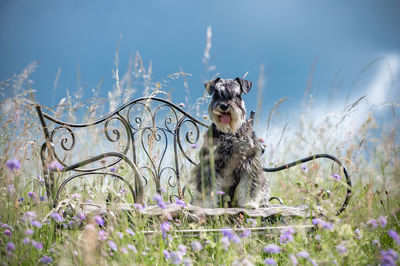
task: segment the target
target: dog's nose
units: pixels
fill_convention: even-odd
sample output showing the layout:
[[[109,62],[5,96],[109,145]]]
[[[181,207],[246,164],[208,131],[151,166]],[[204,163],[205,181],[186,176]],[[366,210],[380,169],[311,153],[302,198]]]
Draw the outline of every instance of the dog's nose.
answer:
[[[222,111],[226,111],[228,109],[229,105],[225,103],[221,103],[220,106],[220,107]]]

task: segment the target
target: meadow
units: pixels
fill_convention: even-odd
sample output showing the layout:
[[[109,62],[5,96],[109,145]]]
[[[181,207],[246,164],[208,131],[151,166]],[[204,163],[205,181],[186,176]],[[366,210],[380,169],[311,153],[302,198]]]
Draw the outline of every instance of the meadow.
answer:
[[[43,264],[84,265],[254,265],[397,265],[400,248],[400,225],[399,221],[400,205],[400,179],[399,134],[397,120],[398,104],[394,103],[385,107],[392,110],[386,120],[372,108],[367,108],[368,112],[354,132],[342,138],[337,138],[342,129],[348,127],[357,117],[351,115],[362,104],[363,98],[343,105],[341,112],[317,123],[310,120],[313,107],[294,118],[300,124],[292,129],[274,126],[273,122],[279,109],[280,101],[272,108],[267,121],[257,120],[258,135],[263,138],[266,147],[265,158],[269,166],[323,151],[335,155],[347,165],[353,184],[353,194],[349,205],[343,214],[336,216],[334,211],[343,199],[343,194],[334,194],[321,205],[328,210],[325,217],[295,218],[286,221],[244,217],[239,221],[225,217],[211,219],[202,224],[190,223],[183,218],[149,218],[134,211],[130,213],[120,212],[110,209],[106,215],[84,213],[77,209],[55,212],[46,196],[40,158],[40,144],[44,141],[38,118],[33,106],[35,100],[30,78],[37,65],[31,64],[20,74],[12,76],[0,84],[3,91],[10,88],[16,93],[11,96],[4,96],[1,103],[0,178],[0,260],[3,265],[39,265]],[[79,90],[73,95],[69,94],[53,110],[55,115],[69,121],[88,121],[133,98],[150,94],[169,99],[167,81],[155,82],[151,80],[151,69],[145,69],[138,55],[133,62],[132,77],[119,79],[117,63],[115,69],[116,84],[107,99],[100,99],[93,88],[93,99],[83,101]],[[315,204],[315,187],[322,187],[343,192],[343,176],[338,168],[330,162],[314,161],[289,170],[270,175],[272,182],[272,195],[281,197],[287,205],[306,204]],[[93,180],[82,185],[68,187],[64,196],[70,199],[72,206],[81,201],[103,201],[106,193],[114,193],[115,197],[133,203],[131,198],[124,199],[120,184],[103,181]],[[206,109],[208,97],[182,103],[190,113],[207,122]],[[169,198],[169,190],[158,195],[150,190],[147,200],[153,204],[167,202]],[[177,229],[206,229],[223,229],[213,233],[188,234],[176,233]],[[271,231],[250,231],[249,228],[288,225],[294,227],[283,230]],[[187,75],[173,74],[166,79],[181,79],[186,92],[190,90],[185,81]],[[311,229],[300,229],[295,225],[314,225]],[[83,157],[90,149],[83,147],[79,153]],[[183,211],[190,198],[185,198],[181,203]],[[116,169],[120,174],[124,175],[124,169]],[[244,228],[237,232],[231,228]],[[266,127],[270,132],[263,134]],[[143,231],[156,231],[150,234]]]

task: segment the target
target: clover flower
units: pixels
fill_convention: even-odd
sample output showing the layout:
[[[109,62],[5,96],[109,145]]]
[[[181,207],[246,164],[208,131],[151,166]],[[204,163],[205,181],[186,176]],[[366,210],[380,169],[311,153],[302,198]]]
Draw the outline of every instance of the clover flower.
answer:
[[[97,215],[97,216],[94,217],[96,223],[100,226],[104,226],[105,225],[104,220],[102,217]]]
[[[293,228],[289,228],[284,230],[283,230],[281,235],[280,236],[279,240],[281,244],[285,244],[289,242],[292,242],[294,238],[293,238],[292,234],[294,233],[294,229]]]
[[[400,238],[397,232],[393,230],[388,230],[388,232],[387,232],[390,237],[398,244],[400,244]]]
[[[53,259],[51,257],[47,256],[43,256],[41,259],[41,262],[45,264],[48,264],[53,262]]]
[[[17,159],[9,159],[8,161],[7,159],[6,165],[11,171],[20,169],[21,165],[20,161]]]
[[[264,252],[270,253],[271,254],[275,254],[280,252],[281,250],[281,249],[278,245],[274,244],[270,244],[264,248]]]
[[[54,212],[49,216],[57,222],[63,222],[64,220],[61,215],[57,212]]]
[[[26,220],[32,221],[33,220],[36,218],[36,213],[32,211],[28,211],[24,213],[23,219]]]
[[[202,245],[199,241],[194,241],[191,243],[191,247],[193,251],[198,251],[202,250],[203,246]]]
[[[270,265],[277,265],[276,261],[272,258],[268,258],[264,260],[265,264]]]
[[[47,167],[49,167],[47,168],[53,171],[57,171],[56,170],[62,171],[64,167],[57,161],[53,161],[49,163]]]

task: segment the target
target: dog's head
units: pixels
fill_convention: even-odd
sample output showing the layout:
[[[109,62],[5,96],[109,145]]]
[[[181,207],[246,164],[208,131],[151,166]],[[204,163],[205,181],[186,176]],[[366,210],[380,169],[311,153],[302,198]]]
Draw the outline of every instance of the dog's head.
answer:
[[[242,93],[247,94],[250,90],[252,86],[252,82],[239,78],[233,79],[226,79],[219,78],[205,83],[205,87],[208,93],[212,96],[212,100],[209,106],[208,111],[211,119],[215,124],[218,130],[225,133],[235,134],[237,131],[245,121],[246,111],[244,103],[242,99]]]

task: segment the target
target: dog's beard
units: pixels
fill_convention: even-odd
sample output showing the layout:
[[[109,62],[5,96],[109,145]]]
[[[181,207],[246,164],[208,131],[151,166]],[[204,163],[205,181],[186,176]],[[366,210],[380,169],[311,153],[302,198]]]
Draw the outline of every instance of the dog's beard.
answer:
[[[219,110],[213,109],[214,110],[209,109],[210,118],[215,124],[218,130],[226,134],[235,134],[242,125],[243,124],[245,115],[244,114],[239,108],[235,108],[229,107],[229,109],[225,112],[223,112]]]

